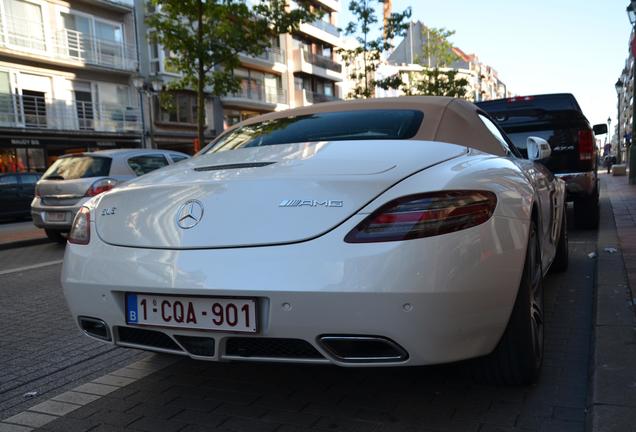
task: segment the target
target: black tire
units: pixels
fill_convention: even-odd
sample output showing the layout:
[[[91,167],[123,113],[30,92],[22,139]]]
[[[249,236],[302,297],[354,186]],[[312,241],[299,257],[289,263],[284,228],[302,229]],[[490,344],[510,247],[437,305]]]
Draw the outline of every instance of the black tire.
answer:
[[[567,208],[563,208],[563,214],[561,224],[561,230],[559,237],[555,255],[553,262],[551,266],[551,271],[556,272],[563,272],[567,270],[569,262],[569,248],[568,244],[567,221]]]
[[[514,306],[509,321],[502,337],[492,353],[476,361],[476,378],[480,381],[498,385],[527,385],[537,381],[543,360],[544,345],[543,330],[544,326],[542,272],[540,258],[540,249],[535,224],[531,223],[526,256],[522,277]]]
[[[598,190],[592,196],[574,199],[574,208],[575,226],[580,229],[597,229],[599,225],[600,213]]]
[[[67,242],[67,238],[64,236],[62,231],[55,230],[45,229],[45,232],[48,238],[53,241],[61,244],[65,244]]]

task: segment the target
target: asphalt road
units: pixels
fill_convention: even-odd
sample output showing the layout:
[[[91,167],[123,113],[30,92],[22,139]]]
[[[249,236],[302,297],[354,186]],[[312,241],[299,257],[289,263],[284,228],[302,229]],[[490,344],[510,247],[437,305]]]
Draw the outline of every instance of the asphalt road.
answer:
[[[546,354],[542,375],[537,385],[523,388],[499,388],[475,384],[465,364],[397,369],[354,369],[325,366],[312,366],[205,363],[184,359],[45,426],[45,430],[140,430],[191,431],[202,430],[291,432],[296,431],[522,431],[584,431],[591,343],[595,261],[587,256],[597,248],[595,232],[570,230],[570,268],[566,273],[551,275],[545,280],[546,322]],[[0,420],[37,403],[138,359],[140,352],[109,346],[82,336],[68,314],[59,283],[63,246],[48,244],[0,252],[0,408]],[[25,399],[24,395],[31,391],[38,391],[36,399]]]

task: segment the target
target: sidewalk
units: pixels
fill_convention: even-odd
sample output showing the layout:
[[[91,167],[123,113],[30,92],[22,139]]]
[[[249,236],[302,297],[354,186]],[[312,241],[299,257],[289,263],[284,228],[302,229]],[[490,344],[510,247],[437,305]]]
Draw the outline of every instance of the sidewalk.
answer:
[[[618,432],[635,430],[636,418],[636,316],[634,312],[634,290],[636,290],[636,185],[629,185],[626,176],[615,177],[601,174],[601,224],[598,235],[596,293],[596,308],[593,334],[594,352],[592,362],[590,394],[588,401],[588,430],[595,432]]]
[[[27,221],[23,222],[4,222],[0,223],[0,250],[43,243],[50,241],[47,237],[43,229],[36,228],[31,221]]]

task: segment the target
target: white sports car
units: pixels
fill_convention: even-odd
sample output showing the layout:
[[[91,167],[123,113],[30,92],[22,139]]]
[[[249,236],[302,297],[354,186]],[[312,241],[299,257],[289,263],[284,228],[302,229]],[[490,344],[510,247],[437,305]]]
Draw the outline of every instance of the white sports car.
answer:
[[[551,266],[562,271],[567,265],[567,235],[564,206],[565,185],[537,162],[551,153],[547,141],[529,137],[526,160],[487,114],[466,101],[437,97],[399,98],[328,103],[255,117],[227,131],[191,160],[154,172],[94,198],[76,215],[66,251],[62,281],[69,308],[85,334],[119,345],[188,356],[204,360],[236,360],[329,363],[344,366],[399,366],[437,364],[479,357],[480,368],[492,381],[513,384],[529,383],[538,375],[543,355],[543,277]]]

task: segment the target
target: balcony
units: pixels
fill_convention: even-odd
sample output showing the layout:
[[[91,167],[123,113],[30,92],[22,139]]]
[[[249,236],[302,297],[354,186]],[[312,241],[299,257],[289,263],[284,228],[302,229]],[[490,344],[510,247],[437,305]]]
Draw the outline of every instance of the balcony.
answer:
[[[7,27],[0,26],[0,48],[35,56],[39,59],[43,58],[77,64],[82,66],[89,65],[127,71],[135,71],[137,67],[136,45],[104,39],[97,38],[85,33],[67,29],[60,30],[49,38],[42,23],[9,16],[6,16]]]
[[[0,127],[32,129],[109,132],[141,132],[141,117],[139,108],[108,104],[97,104],[92,102],[57,100],[47,100],[42,96],[0,94]]]
[[[260,55],[256,56],[245,54],[241,54],[241,56],[245,61],[250,62],[252,59],[260,63],[267,63],[268,65],[272,65],[275,63],[285,63],[285,56],[284,52],[278,49],[274,48],[268,49]]]
[[[318,103],[336,101],[341,100],[334,96],[315,92],[305,89],[297,89],[295,93],[295,102],[297,107],[302,106],[306,106]]]
[[[316,20],[309,24],[332,35],[338,37],[340,37],[340,32],[338,28],[330,23],[327,22],[322,20]]]
[[[308,52],[307,50],[301,50],[302,52],[303,60],[306,62],[319,67],[340,73],[342,72],[342,65],[333,61],[333,60],[327,57],[320,55]]]
[[[246,86],[239,91],[239,92],[228,94],[222,97],[222,100],[227,103],[264,108],[274,108],[278,104],[288,104],[287,97],[285,90],[281,88],[274,88],[261,86],[259,87],[250,87]]]

